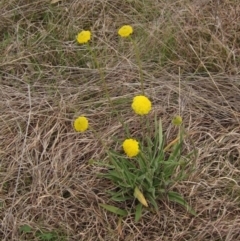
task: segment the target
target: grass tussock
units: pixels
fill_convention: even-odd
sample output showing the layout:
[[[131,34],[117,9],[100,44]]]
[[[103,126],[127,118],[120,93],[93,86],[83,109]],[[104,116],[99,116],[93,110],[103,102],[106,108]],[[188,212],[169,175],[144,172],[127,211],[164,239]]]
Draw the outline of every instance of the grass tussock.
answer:
[[[240,57],[240,7],[237,0],[215,1],[139,1],[132,0],[118,1],[60,1],[54,4],[44,0],[32,1],[10,1],[0,1],[0,186],[0,239],[4,241],[13,240],[40,240],[39,232],[46,234],[51,233],[48,240],[218,240],[234,241],[239,239],[240,213],[239,145],[240,101]],[[89,52],[75,41],[77,33],[83,29],[90,29],[94,34],[92,41],[96,55],[104,72],[110,97],[117,105],[122,116],[136,135],[141,135],[141,130],[129,107],[132,97],[140,92],[139,73],[133,46],[120,40],[116,33],[118,28],[124,24],[131,24],[134,28],[134,38],[139,48],[145,91],[152,101],[155,113],[162,119],[163,129],[169,141],[175,138],[176,132],[169,124],[173,116],[180,110],[188,136],[184,145],[187,152],[194,146],[198,152],[197,159],[188,164],[189,174],[187,180],[177,183],[173,188],[183,195],[196,212],[196,217],[191,216],[181,207],[168,202],[159,202],[159,214],[145,212],[143,217],[138,223],[134,223],[134,217],[130,216],[120,222],[117,217],[106,212],[98,204],[110,202],[105,190],[112,184],[95,176],[102,169],[89,163],[90,160],[103,160],[107,157],[101,144],[90,131],[80,134],[75,132],[72,125],[75,117],[82,114],[86,115],[91,121],[92,126],[99,131],[103,140],[114,147],[112,137],[124,138],[121,125],[113,113],[103,92],[99,74]],[[24,224],[32,228],[29,232],[20,231]],[[181,87],[179,93],[179,78]]]

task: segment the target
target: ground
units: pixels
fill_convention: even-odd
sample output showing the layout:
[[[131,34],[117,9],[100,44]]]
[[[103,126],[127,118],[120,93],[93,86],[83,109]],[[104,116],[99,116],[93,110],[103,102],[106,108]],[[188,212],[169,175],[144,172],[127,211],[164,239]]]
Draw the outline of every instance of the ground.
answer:
[[[240,8],[238,0],[212,1],[164,0],[116,0],[54,1],[2,0],[0,4],[0,218],[0,237],[1,241],[38,240],[105,240],[159,240],[240,241],[240,142]],[[152,101],[152,109],[149,118],[153,119],[155,115],[162,120],[163,129],[168,142],[176,137],[176,128],[171,125],[172,118],[180,113],[188,136],[184,143],[184,152],[195,150],[196,155],[187,166],[188,175],[184,180],[176,183],[172,188],[183,196],[196,212],[195,217],[180,206],[167,200],[159,200],[159,213],[152,213],[146,209],[140,221],[136,223],[131,215],[122,220],[101,208],[100,203],[119,205],[110,200],[106,192],[113,185],[108,181],[102,179],[96,174],[103,171],[99,166],[91,164],[91,160],[104,162],[107,158],[102,141],[114,149],[116,140],[124,138],[124,130],[109,101],[114,105],[124,122],[128,124],[132,135],[140,136],[143,128],[139,128],[139,118],[134,115],[131,109],[131,101],[134,95],[141,93],[141,79],[144,86],[144,92]],[[90,129],[83,133],[76,132],[73,127],[73,120],[80,115],[87,116],[92,128],[98,131],[101,141],[96,137],[96,133]],[[82,30],[91,30],[92,38],[88,45],[76,43],[76,35]],[[134,31],[130,39],[122,39],[116,32],[124,24],[132,25]]]

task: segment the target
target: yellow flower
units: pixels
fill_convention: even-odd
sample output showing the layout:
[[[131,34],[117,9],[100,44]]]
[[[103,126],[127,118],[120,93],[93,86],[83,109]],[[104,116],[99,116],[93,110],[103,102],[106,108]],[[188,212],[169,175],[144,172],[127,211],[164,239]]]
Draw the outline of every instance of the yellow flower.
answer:
[[[76,38],[78,42],[78,43],[83,44],[88,42],[91,38],[91,32],[89,31],[82,31],[79,33],[78,34]]]
[[[135,96],[132,103],[132,108],[135,112],[135,113],[139,115],[143,115],[148,114],[151,109],[152,105],[151,106],[151,101],[145,96],[141,95],[139,96]]]
[[[131,34],[133,33],[133,28],[129,25],[125,25],[123,26],[118,30],[118,34],[122,37],[127,37]]]
[[[182,123],[182,117],[179,115],[178,115],[174,117],[172,121],[172,124],[176,126],[180,126]]]
[[[86,117],[82,116],[78,117],[76,120],[75,118],[74,125],[75,130],[79,132],[83,132],[88,129],[88,119]]]
[[[132,157],[136,156],[139,152],[139,144],[136,140],[132,139],[127,139],[123,142],[123,146],[122,144],[125,153],[126,153],[127,156],[131,158]]]
[[[139,189],[138,187],[135,187],[134,192],[134,197],[138,199],[140,203],[146,207],[148,207],[148,204],[143,194]]]

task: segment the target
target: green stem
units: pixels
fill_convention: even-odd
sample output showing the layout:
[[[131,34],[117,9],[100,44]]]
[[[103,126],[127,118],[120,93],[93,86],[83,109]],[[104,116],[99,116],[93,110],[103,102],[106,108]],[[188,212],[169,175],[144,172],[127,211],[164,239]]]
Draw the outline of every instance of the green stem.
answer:
[[[110,97],[107,86],[103,71],[102,70],[100,66],[96,56],[93,50],[89,44],[88,42],[87,45],[87,46],[92,56],[98,70],[100,75],[100,77],[103,87],[104,90],[110,106],[113,108],[113,104]]]
[[[137,62],[139,69],[140,79],[141,87],[141,91],[144,96],[144,85],[143,81],[144,83],[143,74],[142,63],[141,61],[139,49],[137,46],[137,45],[134,40],[130,37],[132,44],[133,42],[134,50]]]
[[[93,133],[95,137],[95,138],[99,140],[106,151],[107,153],[109,150],[109,149],[102,139],[100,135],[98,133],[93,127],[89,126],[89,128]]]
[[[104,74],[97,59],[96,55],[93,50],[89,44],[90,43],[87,43],[87,47],[91,54],[94,62],[95,63],[100,75],[100,79],[102,83],[103,87],[103,91],[104,90],[108,101],[110,106],[112,109],[112,110],[116,115],[119,121],[122,125],[126,132],[126,128],[124,122],[120,117],[117,111],[115,110],[114,105],[110,97],[106,82]]]

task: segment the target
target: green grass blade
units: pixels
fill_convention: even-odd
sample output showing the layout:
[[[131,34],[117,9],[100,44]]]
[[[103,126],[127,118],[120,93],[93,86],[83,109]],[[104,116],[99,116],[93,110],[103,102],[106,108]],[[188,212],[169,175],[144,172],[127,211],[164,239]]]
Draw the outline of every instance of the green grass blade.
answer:
[[[161,164],[162,160],[164,160],[163,142],[162,124],[161,122],[161,118],[158,122],[156,116],[155,119],[155,134],[154,143],[154,147],[151,164],[152,167],[156,169],[155,170],[159,169],[159,165]]]
[[[111,200],[118,202],[122,202],[132,199],[130,197],[118,196],[115,196],[111,197]]]
[[[176,192],[171,191],[169,192],[168,193],[168,197],[170,201],[175,202],[181,205],[186,208],[186,210],[190,213],[195,216],[197,215],[196,213],[188,204],[180,194]]]
[[[147,200],[153,205],[156,211],[158,211],[158,206],[156,201],[150,193],[147,193],[146,196]]]
[[[122,174],[114,170],[111,170],[107,173],[101,174],[101,176],[116,182],[121,181],[123,181],[123,176],[121,175]]]
[[[179,165],[178,162],[172,161],[166,161],[162,164],[164,164],[163,167],[163,173],[165,180],[171,178],[171,177],[173,174],[177,166]]]
[[[158,123],[158,128],[159,126],[158,131],[158,150],[162,150],[163,142],[162,125],[161,118]]]
[[[124,217],[128,215],[128,212],[127,211],[116,207],[111,205],[103,204],[99,204],[99,205],[108,211],[112,212],[113,213],[121,216]]]
[[[153,149],[154,145],[151,139],[151,137],[150,139],[147,135],[145,138],[147,144],[146,145],[146,149],[148,157],[150,157],[151,160],[153,157],[153,153],[154,155]]]
[[[176,158],[177,160],[180,156],[180,150],[182,145],[180,144],[182,143],[177,143],[176,145],[175,143],[174,149],[169,158],[168,157],[169,162],[171,160],[175,160],[176,162]]]
[[[141,170],[143,171],[147,169],[146,162],[146,158],[143,153],[140,153],[137,159],[137,161]]]
[[[142,215],[142,205],[140,202],[136,207],[135,218],[135,222],[138,222],[140,219]]]

